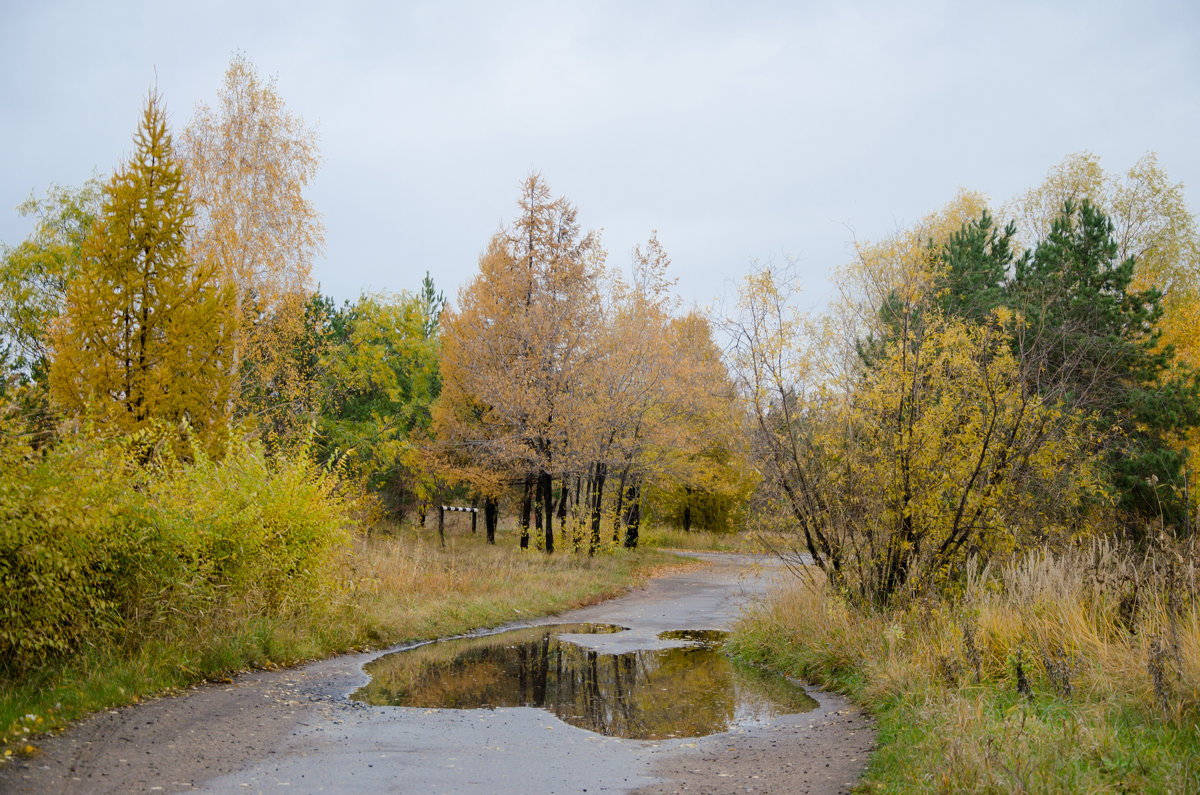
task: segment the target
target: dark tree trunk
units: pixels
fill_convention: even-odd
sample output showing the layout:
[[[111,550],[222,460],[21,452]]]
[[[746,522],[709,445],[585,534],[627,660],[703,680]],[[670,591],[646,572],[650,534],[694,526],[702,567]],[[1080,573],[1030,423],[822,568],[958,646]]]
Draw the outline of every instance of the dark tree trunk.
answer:
[[[498,501],[495,497],[489,496],[485,498],[484,508],[485,520],[485,528],[487,543],[493,545],[495,544],[495,536],[498,517]]]
[[[438,510],[438,528],[440,543],[443,548],[445,547],[444,520],[444,515],[445,513],[444,506],[439,505]]]
[[[546,554],[552,554],[554,550],[554,542],[553,519],[554,510],[552,490],[552,476],[546,472],[539,474],[540,500],[544,522],[544,545]]]
[[[614,511],[613,536],[613,544],[619,543],[620,539],[619,535],[624,523],[624,516],[623,512],[625,492],[628,470],[627,466],[622,472],[618,482],[616,493],[616,506]]]
[[[637,547],[640,527],[640,485],[635,479],[628,487],[626,495],[627,510],[624,547],[632,549]]]
[[[529,545],[530,529],[530,518],[532,506],[532,496],[534,481],[532,477],[527,475],[525,479],[521,506],[520,529],[520,548],[527,549]]]
[[[576,514],[577,530],[582,538],[586,533],[587,514],[590,514],[590,509],[594,484],[594,465],[589,465],[587,475],[579,491],[583,494],[582,505],[584,509],[580,510],[578,504]]]
[[[566,519],[568,502],[570,495],[567,478],[563,477],[560,481],[561,487],[561,491],[558,504],[557,515],[559,522],[559,529],[560,537],[565,539],[569,536]]]
[[[592,493],[591,512],[591,526],[588,549],[589,556],[593,556],[600,542],[601,511],[606,472],[606,464],[598,462],[596,468],[595,486]]]

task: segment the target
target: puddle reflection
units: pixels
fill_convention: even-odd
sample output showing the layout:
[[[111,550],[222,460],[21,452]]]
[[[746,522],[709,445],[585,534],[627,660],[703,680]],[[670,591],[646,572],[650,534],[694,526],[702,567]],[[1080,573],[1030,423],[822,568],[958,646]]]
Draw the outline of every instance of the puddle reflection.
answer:
[[[369,704],[432,708],[485,708],[525,706],[545,708],[569,724],[609,736],[642,739],[701,736],[767,720],[775,715],[807,711],[818,705],[801,689],[782,677],[731,661],[718,651],[723,632],[679,630],[659,636],[697,642],[691,646],[610,654],[583,648],[558,635],[621,630],[603,625],[575,625],[533,627],[490,636],[443,641],[382,657],[364,667],[373,680],[351,697]]]

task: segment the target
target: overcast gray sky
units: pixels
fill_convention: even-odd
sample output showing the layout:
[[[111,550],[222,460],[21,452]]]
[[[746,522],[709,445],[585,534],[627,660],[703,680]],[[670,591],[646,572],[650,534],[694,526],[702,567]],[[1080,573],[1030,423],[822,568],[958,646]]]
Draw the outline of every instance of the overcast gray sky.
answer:
[[[512,218],[521,179],[533,169],[578,206],[583,226],[602,229],[612,264],[627,265],[631,247],[658,229],[688,303],[709,304],[756,259],[794,257],[812,304],[827,297],[829,270],[848,260],[850,240],[883,237],[944,205],[960,186],[982,191],[997,203],[1038,183],[1066,154],[1092,150],[1109,171],[1122,171],[1150,150],[1173,180],[1184,181],[1193,213],[1200,203],[1200,3],[1181,2],[737,2],[427,2],[73,2],[0,0],[0,240],[15,245],[31,228],[11,207],[52,183],[78,185],[96,169],[104,176],[127,157],[146,92],[156,80],[178,131],[200,101],[214,103],[230,55],[242,50],[263,76],[274,75],[287,106],[318,129],[324,163],[310,194],[327,225],[327,252],[314,271],[321,288],[341,301],[368,289],[415,289],[427,269],[450,297],[474,273],[479,252],[500,223]]]

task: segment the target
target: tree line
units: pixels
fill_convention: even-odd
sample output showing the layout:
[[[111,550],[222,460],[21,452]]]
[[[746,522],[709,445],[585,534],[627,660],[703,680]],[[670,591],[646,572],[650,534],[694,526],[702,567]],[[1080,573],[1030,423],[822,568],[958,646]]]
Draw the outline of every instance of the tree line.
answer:
[[[110,178],[33,197],[19,209],[37,221],[30,239],[4,251],[0,284],[6,400],[19,409],[36,448],[82,422],[128,435],[154,430],[181,460],[197,448],[218,459],[234,439],[256,438],[269,450],[296,451],[374,494],[383,510],[399,518],[452,498],[482,505],[488,537],[494,539],[502,501],[516,516],[520,546],[595,551],[603,544],[636,546],[645,509],[683,525],[734,526],[747,510],[767,520],[783,510],[806,552],[835,578],[882,599],[955,576],[965,558],[1093,532],[1105,523],[1141,535],[1150,524],[1187,530],[1194,525],[1188,457],[1197,428],[1197,232],[1181,193],[1149,155],[1122,177],[1108,176],[1088,154],[1069,159],[1041,186],[996,212],[968,192],[916,227],[859,248],[842,275],[842,302],[821,318],[794,315],[787,276],[772,268],[746,278],[739,309],[722,319],[683,306],[673,292],[669,256],[655,236],[633,250],[629,269],[611,266],[598,234],[582,228],[577,209],[534,172],[521,183],[514,217],[485,243],[475,276],[448,302],[427,274],[418,291],[364,295],[339,307],[312,285],[311,263],[324,244],[321,221],[304,192],[320,161],[315,135],[241,55],[231,62],[215,108],[201,105],[176,142],[160,97],[148,96],[129,159]]]
[[[630,277],[609,266],[598,233],[581,231],[575,208],[534,173],[521,186],[516,219],[493,235],[480,258],[478,275],[449,303],[427,273],[419,291],[369,294],[339,306],[312,285],[311,264],[324,245],[321,219],[304,192],[320,160],[314,132],[287,110],[271,81],[260,80],[247,58],[233,58],[215,109],[202,104],[179,136],[172,133],[162,97],[148,94],[129,158],[106,181],[95,177],[77,189],[55,188],[19,208],[37,223],[29,239],[4,251],[0,287],[6,398],[27,418],[27,431],[46,446],[79,421],[130,436],[153,430],[185,462],[196,448],[218,458],[240,438],[256,438],[266,449],[303,455],[374,494],[382,511],[399,518],[449,498],[482,503],[489,540],[494,538],[502,497],[519,516],[520,544],[555,551],[555,525],[573,548],[595,552],[602,542],[636,546],[645,499],[685,523],[727,527],[752,482],[742,467],[736,401],[707,317],[673,298],[668,256],[655,237],[634,252]]]

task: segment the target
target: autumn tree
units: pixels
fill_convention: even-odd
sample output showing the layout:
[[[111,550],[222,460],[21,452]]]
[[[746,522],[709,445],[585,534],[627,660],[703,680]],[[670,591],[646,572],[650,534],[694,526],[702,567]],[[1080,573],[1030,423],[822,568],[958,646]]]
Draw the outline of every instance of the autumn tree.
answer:
[[[99,214],[102,186],[99,178],[92,178],[78,188],[51,186],[42,199],[32,196],[17,208],[20,215],[36,218],[35,228],[28,238],[13,248],[5,248],[0,263],[0,335],[16,348],[18,364],[38,380],[44,379],[49,358],[47,331],[52,321],[62,310],[67,288],[80,268],[84,241]]]
[[[624,543],[636,547],[640,517],[643,481],[648,473],[645,458],[655,408],[661,406],[673,360],[667,336],[671,313],[678,303],[671,293],[670,259],[654,235],[646,244],[633,250],[632,280],[628,282],[614,272],[602,290],[598,317],[586,358],[580,361],[570,412],[575,419],[567,456],[582,510],[577,511],[590,554],[599,547],[607,487],[615,479],[613,506],[613,541],[620,542],[619,527],[623,518],[626,529]]]
[[[325,397],[318,428],[317,455],[324,463],[341,465],[345,473],[362,479],[383,497],[388,507],[399,515],[415,501],[429,497],[430,484],[423,459],[423,446],[429,442],[432,419],[431,408],[440,393],[437,324],[425,295],[399,294],[367,294],[331,316],[330,343],[321,354]],[[426,289],[432,289],[432,281],[427,278]]]
[[[864,602],[881,603],[937,585],[963,564],[968,554],[1007,551],[1073,531],[1087,503],[1102,492],[1089,451],[1088,424],[1027,389],[1008,337],[1013,314],[999,309],[983,324],[944,315],[937,307],[914,304],[890,320],[894,331],[880,339],[869,362],[859,358],[855,375],[842,381],[827,365],[829,348],[853,349],[856,339],[827,336],[834,326],[810,323],[796,312],[790,282],[769,269],[750,275],[740,292],[740,310],[727,321],[734,340],[730,362],[754,425],[753,439],[763,476],[800,540],[797,551],[812,560],[838,588]],[[907,250],[924,261],[922,246]]]
[[[545,550],[553,552],[553,476],[560,470],[574,423],[572,396],[597,322],[598,291],[604,256],[596,235],[580,232],[576,208],[564,198],[553,199],[548,185],[535,173],[522,184],[518,218],[495,234],[479,259],[479,274],[460,291],[457,307],[447,310],[444,317],[442,368],[444,391],[437,419],[439,439],[483,471],[512,473],[524,488],[522,526],[528,528],[530,509],[538,503]]]
[[[707,318],[695,310],[672,318],[662,338],[670,357],[662,399],[650,416],[648,443],[641,465],[655,494],[658,519],[672,519],[688,531],[695,525],[711,530],[731,530],[737,508],[746,501],[756,482],[748,462],[741,415],[733,384]]]
[[[210,263],[190,259],[187,245],[194,213],[182,167],[175,152],[160,99],[150,94],[134,139],[135,153],[104,187],[99,215],[84,241],[78,274],[69,282],[60,315],[52,328],[51,394],[56,404],[69,411],[93,410],[122,429],[135,430],[155,420],[187,423],[205,439],[216,440],[224,428],[224,403],[228,394],[228,364],[222,324],[228,309],[228,294]]]
[[[302,378],[289,354],[304,333],[304,306],[311,292],[311,262],[324,246],[322,221],[305,192],[320,162],[316,133],[286,108],[273,79],[261,81],[248,58],[237,54],[229,64],[216,109],[200,103],[182,138],[183,161],[196,204],[196,219],[190,241],[193,258],[212,265],[222,282],[232,290],[235,305],[226,322],[231,354],[228,365],[236,379],[231,409],[240,417],[259,417],[285,437],[304,424],[313,402],[312,383]]]

